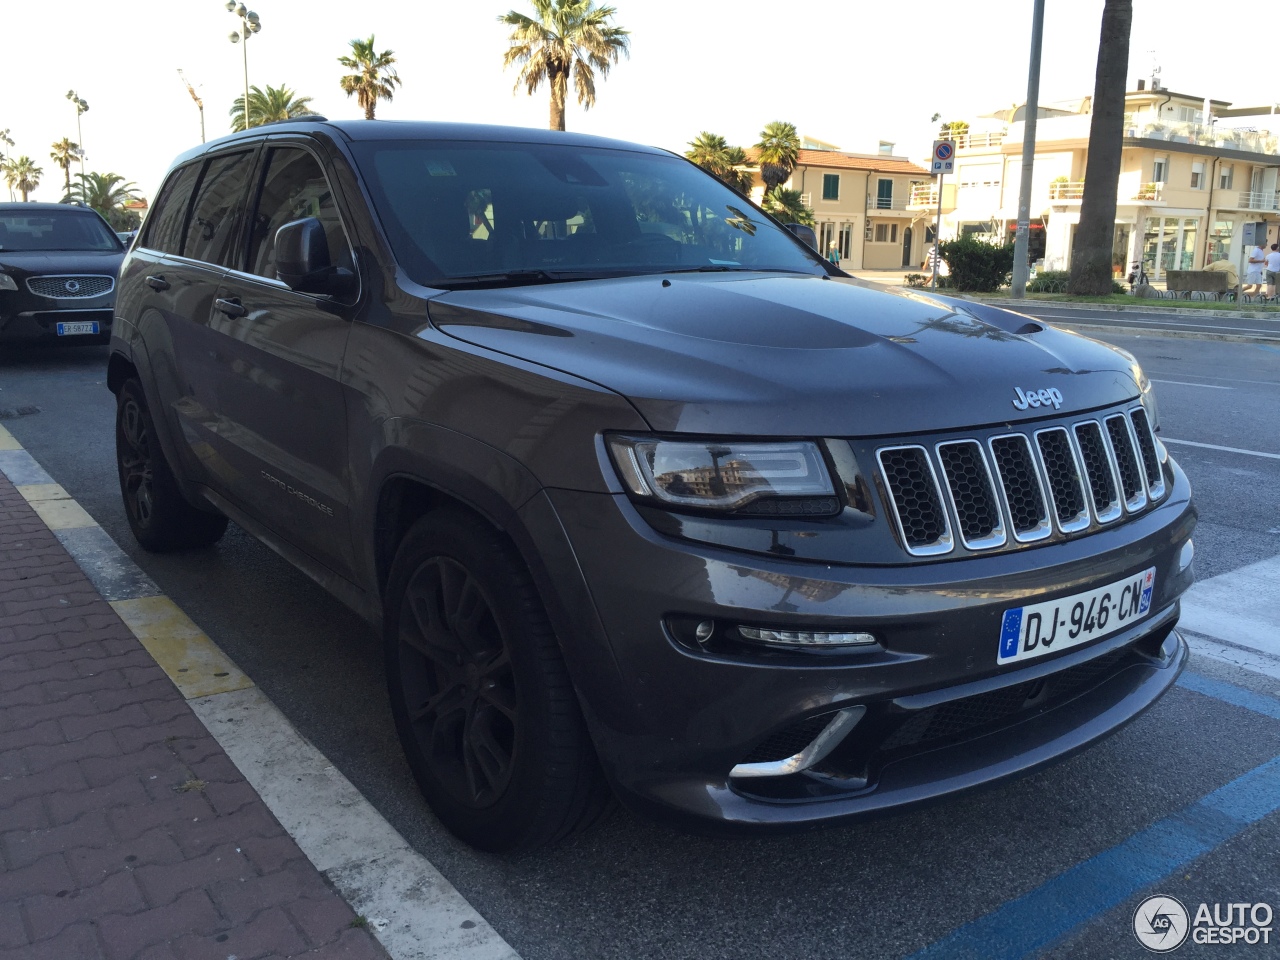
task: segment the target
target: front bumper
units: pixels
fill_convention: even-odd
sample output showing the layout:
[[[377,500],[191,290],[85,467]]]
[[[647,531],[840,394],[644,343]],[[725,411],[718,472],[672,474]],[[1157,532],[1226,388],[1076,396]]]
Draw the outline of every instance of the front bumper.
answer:
[[[579,611],[566,653],[606,772],[624,803],[691,827],[785,828],[828,822],[927,800],[1038,767],[1098,740],[1137,716],[1173,684],[1186,658],[1186,646],[1175,632],[1179,597],[1192,583],[1192,570],[1180,560],[1196,519],[1185,475],[1169,460],[1170,493],[1158,507],[1117,527],[1081,539],[1000,555],[886,567],[802,562],[710,547],[657,534],[624,496],[548,490],[542,524],[553,524],[569,546],[550,562],[552,582],[591,600],[590,614]],[[1155,566],[1156,590],[1147,618],[1123,632],[1021,665],[998,667],[995,652],[1005,609],[1078,592]],[[798,629],[866,630],[881,639],[874,649],[836,655],[745,655],[700,649],[678,641],[667,624],[680,617]],[[810,771],[766,778],[731,778],[730,771],[776,738],[841,708],[866,706],[865,717],[828,757]]]
[[[70,344],[96,344],[109,342],[112,327],[114,293],[78,301],[70,301],[66,307],[59,308],[56,301],[24,292],[0,292],[0,343],[35,343],[64,342]],[[97,321],[100,333],[94,335],[57,336],[57,324],[61,322],[76,322]]]

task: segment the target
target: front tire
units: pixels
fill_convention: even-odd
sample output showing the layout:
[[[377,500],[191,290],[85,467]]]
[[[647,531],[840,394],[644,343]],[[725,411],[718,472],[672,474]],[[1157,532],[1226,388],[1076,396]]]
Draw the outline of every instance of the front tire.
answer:
[[[208,546],[220,539],[227,527],[227,517],[194,507],[183,497],[159,443],[141,384],[136,378],[123,383],[117,396],[116,449],[119,480],[127,518],[135,538],[144,549],[154,552],[166,552],[187,548]]]
[[[450,831],[476,848],[494,852],[529,850],[559,841],[592,822],[606,804],[609,796],[556,640],[531,577],[511,545],[487,524],[462,513],[441,510],[418,521],[401,542],[390,573],[385,606],[384,629],[389,693],[397,730],[415,780],[436,815]]]

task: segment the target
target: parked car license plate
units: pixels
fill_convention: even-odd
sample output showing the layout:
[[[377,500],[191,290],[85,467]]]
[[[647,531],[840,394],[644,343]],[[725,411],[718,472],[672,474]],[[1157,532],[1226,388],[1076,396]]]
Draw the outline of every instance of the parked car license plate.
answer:
[[[1150,612],[1154,586],[1155,566],[1144,571],[1083,593],[1005,611],[999,644],[997,663],[1002,664],[1031,659],[1105,637],[1127,627]]]
[[[90,334],[99,334],[99,323],[95,321],[82,322],[58,322],[56,325],[56,332],[58,336],[66,336]]]

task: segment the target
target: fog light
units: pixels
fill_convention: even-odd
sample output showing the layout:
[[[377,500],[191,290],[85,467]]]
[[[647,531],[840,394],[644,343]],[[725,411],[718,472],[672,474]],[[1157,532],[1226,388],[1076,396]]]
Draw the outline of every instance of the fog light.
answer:
[[[704,643],[711,638],[714,632],[715,624],[710,620],[706,620],[699,623],[696,628],[695,633],[696,638],[699,643]]]
[[[739,625],[737,629],[743,639],[771,645],[817,647],[830,647],[873,644],[877,641],[872,634],[861,632],[840,632],[783,630],[751,627]]]

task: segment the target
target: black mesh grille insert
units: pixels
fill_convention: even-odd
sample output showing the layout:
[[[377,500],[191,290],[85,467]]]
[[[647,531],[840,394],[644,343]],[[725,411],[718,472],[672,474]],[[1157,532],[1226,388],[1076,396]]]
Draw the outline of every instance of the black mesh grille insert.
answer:
[[[1092,421],[1076,425],[1075,429],[1083,461],[1083,466],[1089,482],[1095,508],[1100,515],[1108,514],[1118,503],[1118,498],[1105,445],[1098,425]]]
[[[1152,487],[1157,487],[1162,479],[1159,463],[1146,412],[1144,408],[1136,408],[1130,414],[1133,422],[1148,483]]]
[[[900,748],[955,738],[969,731],[974,731],[1012,717],[1023,710],[1067,699],[1093,687],[1113,675],[1129,657],[1129,649],[1121,649],[1040,679],[1021,683],[921,710],[913,715],[882,743],[880,750],[885,752]]]
[[[1079,480],[1066,431],[1060,428],[1043,432],[1036,437],[1048,480],[1056,514],[1060,523],[1066,524],[1076,519],[1085,509],[1084,494]]]
[[[1123,415],[1114,415],[1105,421],[1120,474],[1123,493],[1126,501],[1130,501],[1143,494],[1144,486],[1137,459],[1130,436],[1126,419]]]
[[[1010,509],[1012,526],[1016,533],[1022,534],[1038,528],[1047,516],[1029,447],[1026,438],[1011,436],[995,439],[991,445],[997,471]]]
[[[834,713],[827,713],[810,718],[771,735],[754,749],[742,762],[747,763],[758,763],[784,760],[803,751],[834,718]]]
[[[942,539],[946,532],[945,516],[924,450],[919,448],[899,448],[880,451],[881,464],[900,519],[904,537],[910,547],[921,547],[931,545]]]
[[[954,502],[961,534],[966,541],[976,541],[991,537],[1000,526],[1000,515],[995,496],[979,446],[976,442],[966,441],[940,446],[938,452],[942,468]]]

